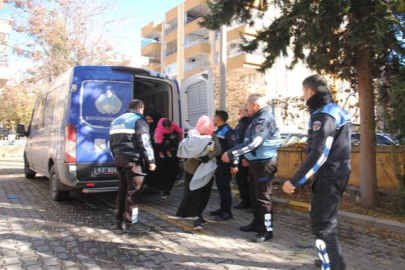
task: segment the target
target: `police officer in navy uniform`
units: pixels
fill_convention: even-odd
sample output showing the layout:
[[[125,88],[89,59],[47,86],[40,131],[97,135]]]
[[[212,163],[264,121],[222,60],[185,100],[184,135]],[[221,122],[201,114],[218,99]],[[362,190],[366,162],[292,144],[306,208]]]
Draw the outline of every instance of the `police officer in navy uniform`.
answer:
[[[220,208],[210,213],[212,216],[216,216],[215,221],[224,221],[229,220],[233,218],[232,211],[231,212],[232,203],[231,182],[232,178],[231,169],[233,168],[237,168],[238,164],[237,158],[232,164],[227,164],[222,161],[220,155],[217,159],[217,163],[218,167],[215,174],[217,187],[219,192],[220,198]],[[230,127],[227,123],[228,117],[229,117],[227,111],[217,110],[214,117],[213,122],[217,129],[215,133],[220,143],[222,151],[222,154],[233,147],[237,144],[237,134],[235,130]]]
[[[336,270],[346,269],[346,264],[338,241],[336,228],[337,222],[338,206],[348,182],[351,170],[350,162],[351,156],[351,133],[352,127],[350,115],[338,105],[332,101],[332,96],[328,88],[326,79],[319,75],[313,75],[303,80],[303,95],[311,114],[308,135],[307,158],[290,180],[284,184],[283,189],[286,193],[293,194],[296,188],[303,186],[311,176],[313,176],[311,206],[310,216],[312,231],[316,237],[316,245],[323,269]]]
[[[138,207],[143,189],[143,183],[145,175],[145,162],[151,172],[156,169],[155,163],[154,154],[151,144],[148,124],[143,116],[144,104],[141,100],[134,100],[130,101],[127,112],[112,121],[110,131],[110,149],[113,155],[115,164],[119,177],[119,187],[117,197],[117,208],[116,225],[115,230],[122,231],[125,233],[137,233],[146,231],[149,229],[139,225],[138,220],[139,211]],[[125,229],[122,227],[125,222]]]
[[[249,225],[240,227],[240,230],[246,232],[257,232],[254,242],[262,242],[273,238],[273,210],[271,194],[272,194],[272,179],[277,170],[276,161],[279,142],[279,132],[272,114],[270,112],[265,97],[259,94],[251,94],[247,100],[247,108],[252,117],[251,123],[246,131],[243,143],[236,146],[223,154],[222,159],[226,163],[242,156],[250,163],[249,171],[250,175],[249,179],[255,195],[254,203],[254,219]]]
[[[238,187],[241,201],[238,205],[234,206],[234,209],[249,209],[251,206],[251,197],[249,185],[249,170],[248,166],[244,166],[242,162],[243,158],[242,156],[238,165],[238,171],[236,175],[236,180]],[[240,108],[240,115],[241,117],[235,129],[237,133],[238,137],[238,143],[244,143],[244,136],[246,131],[249,126],[251,121],[251,117],[245,104],[244,106]]]

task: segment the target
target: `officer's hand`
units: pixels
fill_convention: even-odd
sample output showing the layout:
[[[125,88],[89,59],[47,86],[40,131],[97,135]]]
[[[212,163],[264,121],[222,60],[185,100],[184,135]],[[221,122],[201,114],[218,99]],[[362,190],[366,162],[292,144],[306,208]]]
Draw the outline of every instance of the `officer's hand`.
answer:
[[[151,171],[155,171],[156,170],[156,166],[154,163],[149,165],[149,170]]]
[[[249,167],[250,165],[250,163],[245,159],[242,160],[242,165],[245,167]]]
[[[288,181],[284,183],[283,187],[283,191],[288,194],[293,194],[295,191],[296,187],[292,185],[290,181]]]
[[[232,167],[231,170],[231,172],[233,175],[238,173],[239,170],[238,167]]]
[[[199,158],[198,159],[198,160],[204,163],[208,163],[210,160],[210,159],[207,155]]]
[[[224,163],[229,163],[230,161],[229,156],[227,152],[225,152],[222,156],[222,158],[221,158]]]

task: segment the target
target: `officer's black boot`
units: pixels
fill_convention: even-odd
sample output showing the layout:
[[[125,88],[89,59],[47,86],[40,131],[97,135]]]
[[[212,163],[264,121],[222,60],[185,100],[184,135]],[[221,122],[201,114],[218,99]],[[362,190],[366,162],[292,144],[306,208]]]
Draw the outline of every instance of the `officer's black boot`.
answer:
[[[235,209],[247,209],[251,207],[251,205],[250,201],[241,201],[239,204],[233,207]]]
[[[223,210],[222,209],[218,209],[214,211],[211,211],[210,214],[212,216],[220,216],[223,212]]]
[[[240,231],[247,232],[254,232],[259,233],[263,231],[264,229],[262,225],[257,225],[259,224],[253,222],[249,224],[250,225],[239,227]]]
[[[257,234],[254,240],[254,242],[258,243],[263,242],[269,240],[273,238],[273,232],[262,232]]]

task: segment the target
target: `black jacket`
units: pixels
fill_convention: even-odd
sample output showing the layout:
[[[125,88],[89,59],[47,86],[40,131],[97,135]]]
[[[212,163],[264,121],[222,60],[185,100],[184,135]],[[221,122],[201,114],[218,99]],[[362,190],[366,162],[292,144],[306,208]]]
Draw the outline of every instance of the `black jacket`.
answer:
[[[238,158],[233,162],[229,164],[226,164],[222,162],[221,157],[223,153],[224,153],[235,146],[238,142],[237,137],[238,139],[237,132],[233,129],[227,124],[225,124],[221,126],[215,131],[215,133],[220,143],[222,151],[220,156],[217,157],[217,163],[218,167],[225,167],[225,169],[231,167],[236,167],[239,162]]]
[[[247,129],[250,124],[250,123],[252,119],[251,117],[242,117],[239,121],[236,127],[235,128],[236,133],[237,131],[238,137],[238,143],[243,143],[244,141],[244,136]]]
[[[330,92],[317,92],[312,98],[308,100],[307,104],[309,108],[311,115],[308,133],[307,150],[307,158],[294,175],[290,181],[293,185],[298,187],[303,185],[313,175],[323,175],[334,174],[339,168],[342,163],[347,164],[351,157],[351,134],[352,126],[349,114],[335,103],[333,103]]]
[[[154,155],[150,139],[149,126],[142,115],[134,111],[130,110],[113,120],[111,124],[110,135],[110,149],[114,156],[120,156],[127,157],[135,161],[141,161],[143,158],[147,164],[155,163]]]

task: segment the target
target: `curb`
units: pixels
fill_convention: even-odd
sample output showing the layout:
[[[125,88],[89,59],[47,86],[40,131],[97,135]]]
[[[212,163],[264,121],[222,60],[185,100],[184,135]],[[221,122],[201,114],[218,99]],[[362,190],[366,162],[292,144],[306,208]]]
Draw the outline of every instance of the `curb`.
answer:
[[[342,221],[350,222],[358,224],[381,229],[386,229],[398,233],[405,234],[405,223],[384,219],[364,215],[350,212],[342,210],[339,210],[338,215],[339,220]],[[310,205],[306,203],[294,201],[290,201],[286,199],[273,198],[273,200],[277,205],[291,209],[296,210],[309,213]]]
[[[380,229],[386,229],[391,231],[397,233],[405,234],[405,223],[400,222],[391,220],[378,218],[350,212],[342,210],[339,210],[338,215],[339,220],[358,224]],[[308,213],[310,209],[310,204],[286,199],[282,199],[273,197],[273,202],[277,205],[281,207],[288,208],[293,210],[297,210],[303,212]],[[239,194],[238,190],[233,189],[232,192],[234,195]]]

